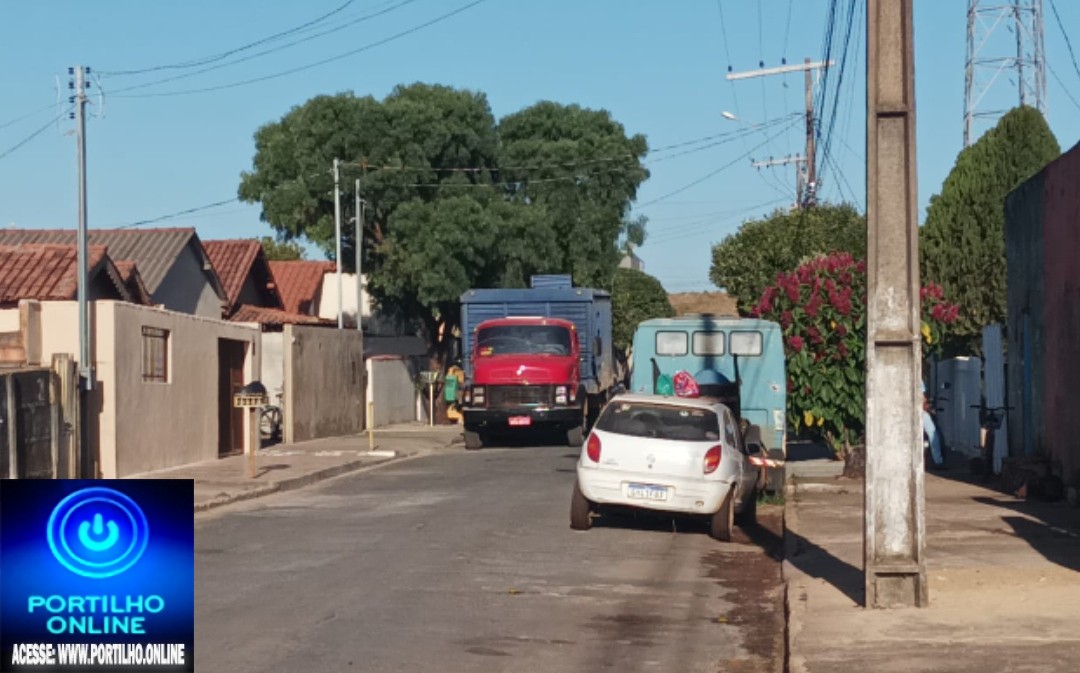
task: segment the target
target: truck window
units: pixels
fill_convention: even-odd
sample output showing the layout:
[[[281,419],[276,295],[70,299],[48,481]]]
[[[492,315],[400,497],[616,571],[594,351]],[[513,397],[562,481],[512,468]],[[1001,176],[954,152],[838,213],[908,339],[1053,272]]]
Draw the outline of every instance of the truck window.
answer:
[[[732,354],[742,356],[761,356],[763,349],[763,336],[761,332],[757,331],[734,331],[730,333],[730,345]]]
[[[693,351],[694,355],[723,355],[725,351],[724,336],[724,332],[713,332],[695,331],[693,335]]]
[[[691,408],[645,403],[630,402],[610,404],[598,419],[596,427],[602,431],[631,436],[684,441],[715,441],[719,439],[719,422],[716,414],[709,409]]]
[[[688,336],[686,332],[678,331],[660,331],[656,333],[655,342],[655,351],[657,355],[674,356],[679,356],[686,355],[688,351]]]
[[[477,336],[477,352],[480,357],[514,354],[569,356],[572,352],[570,331],[565,327],[550,325],[504,325],[484,328],[480,330]]]

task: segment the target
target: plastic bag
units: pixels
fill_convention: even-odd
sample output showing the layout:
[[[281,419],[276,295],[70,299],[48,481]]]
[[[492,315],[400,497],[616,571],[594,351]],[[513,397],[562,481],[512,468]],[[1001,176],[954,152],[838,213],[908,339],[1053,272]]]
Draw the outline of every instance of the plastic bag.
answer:
[[[675,374],[673,381],[674,391],[676,396],[686,398],[696,398],[700,396],[700,388],[694,377],[688,371],[682,370]]]

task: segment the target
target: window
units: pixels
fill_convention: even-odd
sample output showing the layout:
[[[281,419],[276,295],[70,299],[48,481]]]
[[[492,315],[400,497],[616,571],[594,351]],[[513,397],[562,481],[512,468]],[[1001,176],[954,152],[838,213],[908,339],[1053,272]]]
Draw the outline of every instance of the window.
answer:
[[[735,423],[729,410],[725,410],[723,415],[725,436],[725,443],[733,448],[740,448],[739,444],[738,435],[736,431]]]
[[[596,427],[602,431],[631,436],[684,441],[715,441],[719,439],[719,422],[716,414],[712,410],[693,407],[683,407],[636,402],[610,404],[597,420]]]
[[[142,381],[147,382],[168,382],[169,330],[144,326],[142,330]]]
[[[477,352],[480,357],[514,354],[522,354],[568,356],[572,353],[571,331],[562,326],[534,325],[504,325],[485,328],[479,331],[477,338]]]
[[[712,355],[716,356],[723,355],[725,351],[724,345],[724,332],[706,332],[696,331],[693,336],[693,350],[695,355]]]
[[[661,331],[656,333],[655,344],[656,355],[677,356],[686,355],[688,351],[688,336],[686,332],[665,331]]]
[[[763,340],[762,333],[757,331],[733,331],[730,335],[730,345],[732,354],[742,356],[761,356],[763,348]]]

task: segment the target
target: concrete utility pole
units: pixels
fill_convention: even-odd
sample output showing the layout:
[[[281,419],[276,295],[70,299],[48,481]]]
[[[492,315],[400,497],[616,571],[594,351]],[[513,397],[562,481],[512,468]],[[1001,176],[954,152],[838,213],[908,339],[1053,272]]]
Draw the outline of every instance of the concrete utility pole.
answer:
[[[815,205],[817,188],[815,160],[816,156],[813,103],[813,71],[834,66],[834,61],[822,62],[812,62],[810,58],[805,58],[803,64],[789,65],[728,74],[726,77],[729,81],[802,71],[805,75],[805,106],[806,146],[805,157],[787,157],[777,160],[771,159],[767,162],[753,162],[755,167],[760,167],[758,163],[762,165],[782,165],[790,163],[803,164],[806,178],[797,171],[797,193],[800,207],[809,207]]]
[[[363,214],[363,203],[360,193],[361,182],[359,178],[355,182],[355,197],[356,201],[355,212],[355,236],[354,240],[356,287],[357,300],[356,315],[356,331],[362,331],[362,282],[361,278],[362,258]]]
[[[337,301],[338,307],[337,316],[338,328],[343,329],[342,264],[341,223],[340,178],[339,161],[336,157],[333,162],[335,221],[336,256]]]
[[[85,76],[91,69],[77,66],[69,69],[69,74],[74,75],[74,95],[77,144],[78,224],[77,237],[77,263],[78,271],[77,294],[80,344],[79,361],[81,383],[83,391],[92,391],[94,386],[94,370],[91,360],[91,338],[88,311],[88,241],[87,218],[85,127],[86,85]]]
[[[913,20],[913,0],[879,0],[867,4],[867,139],[868,291],[866,373],[866,453],[864,541],[866,607],[928,606],[928,599],[924,556],[925,542],[924,482],[920,394],[921,362],[917,200]]]

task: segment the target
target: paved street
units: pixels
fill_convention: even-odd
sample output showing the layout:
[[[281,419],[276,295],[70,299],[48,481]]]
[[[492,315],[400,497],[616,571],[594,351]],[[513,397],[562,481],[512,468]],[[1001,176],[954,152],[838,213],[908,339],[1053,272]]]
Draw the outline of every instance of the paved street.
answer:
[[[779,508],[763,508],[763,527],[729,545],[708,539],[704,526],[681,521],[674,531],[672,520],[623,517],[578,534],[568,529],[568,509],[576,452],[563,446],[444,452],[198,515],[196,526],[196,658],[199,670],[215,672],[490,671],[778,671],[782,668],[783,606],[778,563],[762,550],[778,551]]]

